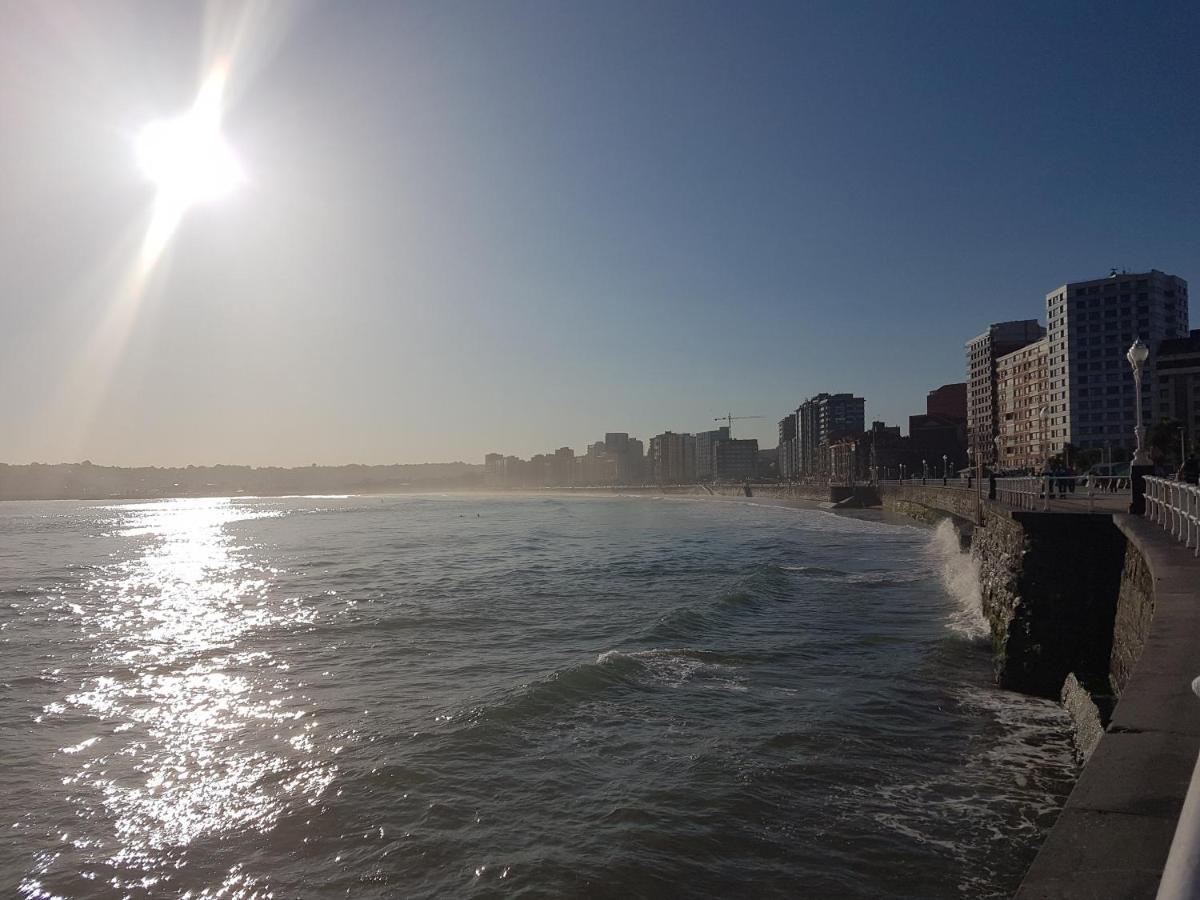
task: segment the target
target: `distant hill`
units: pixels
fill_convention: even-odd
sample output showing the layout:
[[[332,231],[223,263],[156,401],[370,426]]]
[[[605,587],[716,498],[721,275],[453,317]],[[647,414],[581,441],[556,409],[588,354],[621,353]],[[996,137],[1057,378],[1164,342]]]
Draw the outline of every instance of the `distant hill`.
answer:
[[[459,462],[406,465],[376,465],[314,466],[293,468],[235,466],[229,465],[207,466],[129,468],[101,466],[85,463],[11,465],[0,463],[0,500],[35,499],[136,499],[189,496],[270,495],[338,493],[377,493],[440,489],[462,489],[483,486],[483,466]]]

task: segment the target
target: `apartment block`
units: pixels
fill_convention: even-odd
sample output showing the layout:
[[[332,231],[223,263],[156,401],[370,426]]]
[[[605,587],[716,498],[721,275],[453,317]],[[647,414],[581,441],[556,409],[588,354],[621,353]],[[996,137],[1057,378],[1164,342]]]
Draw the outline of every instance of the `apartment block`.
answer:
[[[1048,339],[1043,339],[999,358],[996,363],[996,371],[1000,444],[998,465],[1004,469],[1029,469],[1040,471],[1049,450],[1048,435],[1043,433],[1042,410],[1046,408],[1048,397],[1048,366],[1049,344]]]
[[[1188,293],[1186,280],[1157,270],[1139,273],[1114,272],[1107,277],[1065,284],[1047,294],[1049,439],[1052,453],[1057,455],[1067,443],[1082,448],[1112,447],[1130,450],[1135,442],[1133,433],[1137,405],[1140,401],[1147,426],[1154,422],[1157,413],[1153,391],[1157,389],[1158,358],[1163,341],[1188,337]],[[1135,339],[1140,339],[1151,349],[1144,373],[1142,398],[1135,397],[1133,378],[1125,354]]]
[[[999,423],[996,382],[996,362],[1000,357],[1042,339],[1046,333],[1037,320],[1017,320],[992,324],[986,331],[966,343],[967,370],[967,417],[968,445],[974,453],[983,453],[982,459],[994,462],[994,439]]]

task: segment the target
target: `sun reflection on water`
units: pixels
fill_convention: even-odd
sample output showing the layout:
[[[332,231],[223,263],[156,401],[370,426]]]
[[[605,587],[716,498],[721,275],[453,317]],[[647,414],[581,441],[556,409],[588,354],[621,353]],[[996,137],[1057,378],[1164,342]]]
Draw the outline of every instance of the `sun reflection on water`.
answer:
[[[273,570],[263,565],[252,548],[238,545],[232,523],[273,514],[236,501],[204,499],[112,507],[119,523],[118,534],[134,543],[137,552],[122,555],[90,582],[81,620],[93,652],[94,675],[46,714],[89,718],[93,734],[58,751],[78,763],[62,782],[70,790],[82,830],[93,837],[91,858],[113,889],[148,897],[192,862],[188,850],[199,840],[230,838],[247,831],[268,832],[288,808],[315,803],[337,773],[302,688],[287,677],[288,662],[263,648],[264,638],[309,624],[313,615],[298,598],[282,598],[272,591]],[[190,896],[253,897],[270,895],[264,881],[238,868],[225,870],[223,883]],[[36,869],[21,886],[26,897],[50,896]]]

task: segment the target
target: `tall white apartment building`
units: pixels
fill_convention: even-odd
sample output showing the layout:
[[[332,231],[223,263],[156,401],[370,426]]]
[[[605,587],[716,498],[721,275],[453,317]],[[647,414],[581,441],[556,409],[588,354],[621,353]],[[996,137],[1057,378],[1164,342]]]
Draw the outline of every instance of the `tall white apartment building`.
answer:
[[[1046,295],[1048,353],[1047,366],[1048,431],[1052,454],[1060,453],[1067,442],[1078,448],[1132,448],[1136,411],[1133,378],[1125,354],[1134,340],[1140,338],[1151,350],[1143,378],[1143,413],[1147,427],[1155,421],[1151,400],[1156,380],[1156,358],[1161,341],[1188,336],[1187,282],[1181,278],[1154,270],[1143,273],[1113,273],[1105,278],[1065,284]]]

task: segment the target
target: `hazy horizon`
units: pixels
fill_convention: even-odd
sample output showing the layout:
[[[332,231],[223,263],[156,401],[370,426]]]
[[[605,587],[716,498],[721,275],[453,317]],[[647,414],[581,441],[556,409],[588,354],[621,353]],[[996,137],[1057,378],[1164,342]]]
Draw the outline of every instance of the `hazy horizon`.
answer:
[[[147,4],[0,2],[0,113],[7,126],[0,154],[6,184],[0,230],[1,461],[139,466],[480,463],[489,451],[526,457],[567,445],[579,452],[611,430],[638,436],[706,430],[725,412],[765,418],[735,423],[735,434],[774,447],[778,419],[820,390],[864,395],[867,417],[906,427],[931,388],[965,379],[963,343],[994,321],[1044,317],[1043,295],[1064,282],[1105,275],[1113,266],[1200,278],[1195,212],[1200,201],[1198,5],[1007,5],[572,3]],[[134,155],[144,125],[186,111],[219,56],[230,62],[223,130],[244,171],[244,183],[221,200],[188,208],[155,265],[136,271],[156,195]]]

